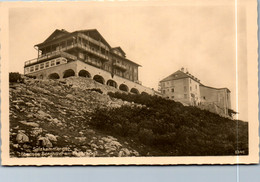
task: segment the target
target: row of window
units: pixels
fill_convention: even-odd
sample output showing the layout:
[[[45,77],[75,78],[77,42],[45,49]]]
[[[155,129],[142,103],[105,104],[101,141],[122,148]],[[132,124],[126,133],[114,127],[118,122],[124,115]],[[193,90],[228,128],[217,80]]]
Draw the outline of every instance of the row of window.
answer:
[[[166,92],[166,90],[162,90],[162,93],[165,94]],[[174,88],[173,89],[172,87],[171,92],[174,93]],[[167,89],[167,92],[171,91],[169,90],[171,89]]]
[[[65,58],[58,58],[42,63],[28,67],[25,68],[25,74],[32,72],[38,71],[44,69],[58,65],[67,63],[67,59]]]
[[[99,67],[103,66],[102,65],[102,62],[98,59],[90,58],[92,59],[89,58],[85,60],[87,60],[87,62],[88,62]]]
[[[188,97],[188,95],[186,94],[184,94],[184,99],[187,99]],[[206,100],[206,97],[205,96],[201,98],[205,99],[203,100]],[[172,96],[170,97],[173,99],[176,97]],[[167,98],[169,98],[168,96]]]
[[[111,72],[112,71],[112,67],[107,64],[104,64],[104,69],[107,71]]]
[[[184,92],[187,92],[187,86],[184,86]],[[162,93],[165,94],[166,90],[162,90]],[[190,85],[190,91],[192,91],[192,87]],[[172,87],[171,92],[174,92],[174,88],[173,89]],[[195,89],[197,90],[197,85],[195,85]],[[171,91],[169,90],[171,89],[167,89],[167,92]]]
[[[96,59],[88,57],[88,55],[87,54],[79,53],[79,58],[87,61],[88,62],[89,62],[100,67],[102,64],[102,62],[98,59]],[[137,73],[137,68],[134,67],[134,68],[130,65],[123,62],[117,59],[114,59],[115,62],[119,64],[121,64],[125,66],[126,66],[127,70],[129,70],[131,72],[133,70],[136,75]],[[106,64],[104,65],[104,69],[111,72],[111,66],[110,66]],[[119,71],[115,74],[119,74],[121,77],[123,74],[123,72],[118,73],[120,72]],[[127,74],[126,77],[130,78],[128,77],[132,77],[133,76],[130,76],[131,74],[128,76]]]
[[[134,73],[137,73],[137,67],[134,67],[129,64],[128,64],[124,61],[117,59],[113,59],[114,62],[115,60],[115,62],[124,66],[126,66],[126,69],[130,71],[134,71]]]
[[[166,81],[161,83],[161,87],[164,88],[165,87],[174,86],[174,84],[175,80],[169,80],[171,81]],[[186,84],[186,79],[183,79],[183,84]],[[192,79],[189,79],[191,84],[192,80]],[[197,89],[197,85],[195,85],[196,90]]]
[[[42,54],[45,54],[56,50],[56,51],[66,47],[67,46],[68,46],[72,45],[73,41],[72,40],[68,40],[66,41],[68,42],[64,41],[59,44],[54,44],[50,46],[46,47],[42,49]]]
[[[187,99],[187,94],[184,94],[184,98]],[[174,99],[174,96],[171,96],[172,99]],[[168,96],[167,98],[169,98]]]
[[[114,73],[122,77],[123,76],[123,72],[121,70],[115,69],[114,68]]]
[[[187,92],[187,86],[184,86],[184,92]],[[192,91],[192,86],[190,86],[190,91]],[[195,89],[197,90],[197,85],[195,85]]]
[[[78,42],[76,38],[74,41],[75,43],[79,43],[87,46],[91,44],[93,46],[99,47],[99,46],[103,47],[101,49],[105,51],[106,49],[108,52],[109,48],[108,47],[101,42],[100,42],[97,40],[88,36],[89,35],[84,34],[84,37],[86,38],[80,37],[78,37]]]
[[[85,62],[90,63],[93,65],[97,65],[96,66],[100,67],[102,66],[102,62],[98,59],[91,58],[86,55],[85,55],[81,53],[79,53],[79,57],[82,59],[85,59]],[[113,73],[122,77],[124,77],[128,79],[133,80],[133,75],[131,71],[130,72],[128,71],[124,72],[118,69],[114,69]],[[104,65],[103,69],[107,71],[112,72],[112,67],[108,64],[104,64]],[[137,70],[138,69],[134,68],[134,72],[136,72],[134,79],[137,80]],[[129,64],[128,66],[127,64],[128,68],[132,68]],[[122,64],[118,61],[115,61],[120,64]]]
[[[114,74],[115,74],[128,79],[133,80],[133,75],[127,72],[125,72],[125,73],[120,70],[116,69],[114,69]],[[137,80],[137,76],[135,74],[134,79],[135,80]]]
[[[188,98],[188,94],[184,94],[184,99],[187,99]],[[174,97],[175,96],[171,96],[172,100]],[[203,98],[204,99],[206,99],[205,95]],[[165,93],[165,90],[163,90],[163,93]],[[191,97],[194,97],[192,95],[191,93]],[[168,96],[167,98],[169,98]]]
[[[120,56],[124,56],[121,54],[122,53],[117,50],[113,50],[114,53]]]
[[[169,81],[163,82],[162,81],[161,86],[162,88],[170,86],[173,86],[174,84],[174,80]]]

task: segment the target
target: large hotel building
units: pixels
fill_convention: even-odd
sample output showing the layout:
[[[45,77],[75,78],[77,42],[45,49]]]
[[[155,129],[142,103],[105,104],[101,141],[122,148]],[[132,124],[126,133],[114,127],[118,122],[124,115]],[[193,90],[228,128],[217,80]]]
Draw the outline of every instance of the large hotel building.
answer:
[[[35,45],[38,51],[38,58],[31,60],[25,62],[24,70],[24,74],[34,76],[39,79],[53,79],[66,78],[72,76],[79,76],[91,78],[100,83],[114,87],[127,92],[138,93],[144,92],[153,95],[157,93],[154,90],[142,85],[138,78],[138,68],[140,65],[126,58],[126,54],[121,47],[111,47],[107,41],[103,37],[96,29],[84,30],[69,32],[65,30],[59,30],[57,29],[42,43]]]

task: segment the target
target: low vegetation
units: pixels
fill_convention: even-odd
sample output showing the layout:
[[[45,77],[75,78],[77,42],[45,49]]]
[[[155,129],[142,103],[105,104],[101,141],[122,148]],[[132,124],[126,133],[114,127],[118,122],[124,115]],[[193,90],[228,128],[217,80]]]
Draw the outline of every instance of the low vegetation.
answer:
[[[23,83],[24,81],[24,80],[21,75],[20,73],[16,72],[13,72],[9,73],[9,82],[12,83]]]
[[[98,84],[91,79],[74,77],[57,80],[42,80],[29,78],[18,73],[10,73],[10,150],[10,157],[17,157],[110,157],[151,156],[185,156],[234,155],[238,154],[243,155],[248,155],[248,123],[229,119],[199,108],[184,106],[180,103],[147,94],[128,94],[121,92],[116,92],[115,88],[106,85]]]
[[[123,106],[119,108],[107,108],[97,109],[93,114],[91,124],[93,126],[97,129],[117,136],[127,138],[135,141],[137,145],[144,145],[153,149],[148,155],[190,156],[221,155],[233,155],[238,152],[241,154],[248,154],[248,122],[232,120],[204,110],[201,110],[195,107],[188,107],[176,102],[158,97],[145,94],[140,95],[119,93],[108,93],[109,96],[115,98],[137,103],[142,104],[142,107],[135,107]]]

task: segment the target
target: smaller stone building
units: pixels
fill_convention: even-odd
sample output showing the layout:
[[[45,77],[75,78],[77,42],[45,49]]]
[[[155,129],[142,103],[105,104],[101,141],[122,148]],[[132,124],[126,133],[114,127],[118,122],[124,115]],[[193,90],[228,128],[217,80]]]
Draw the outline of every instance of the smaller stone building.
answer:
[[[184,71],[183,67],[182,69],[177,71],[160,81],[159,85],[159,89],[163,95],[165,97],[182,103],[188,105],[199,105],[200,103],[200,87],[199,89],[200,84],[200,80],[195,77],[189,73]]]
[[[159,89],[164,97],[183,103],[185,105],[190,105],[199,107],[205,109],[223,116],[229,116],[228,110],[231,108],[230,91],[228,88],[215,88],[207,86],[202,84],[199,79],[194,76],[187,71],[184,71],[184,68],[182,68],[165,78],[159,82]]]

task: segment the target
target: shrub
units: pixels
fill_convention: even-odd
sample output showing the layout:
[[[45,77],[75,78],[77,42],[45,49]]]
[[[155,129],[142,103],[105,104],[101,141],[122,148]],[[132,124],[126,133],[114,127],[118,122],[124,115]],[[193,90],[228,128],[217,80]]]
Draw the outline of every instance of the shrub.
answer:
[[[140,108],[138,107],[122,106],[119,108],[99,109],[94,112],[92,118],[91,125],[101,130],[108,132],[112,135],[117,135],[123,137],[125,137],[152,148],[152,150],[164,155],[192,155],[196,156],[201,155],[235,155],[234,149],[245,151],[244,155],[248,153],[248,123],[241,121],[236,121],[221,117],[218,115],[205,110],[201,110],[195,107],[186,107],[176,102],[158,97],[145,94],[135,95],[136,94],[114,93],[108,93],[110,97],[114,97],[131,102],[142,104],[148,106]],[[240,135],[236,135],[237,131]]]
[[[16,83],[23,83],[24,81],[24,79],[20,76],[22,75],[17,72],[12,72],[10,73],[9,74],[9,82]]]
[[[36,79],[36,76],[28,75],[25,76],[32,79]]]
[[[105,129],[110,126],[110,119],[108,111],[104,109],[100,109],[100,108],[96,110],[92,117],[90,124],[91,124],[97,128],[98,129],[104,130]]]
[[[101,94],[103,94],[103,91],[101,89],[97,88],[93,88],[91,89],[87,89],[88,91],[92,91],[97,92]]]
[[[140,129],[140,130],[138,134],[138,137],[141,142],[145,144],[151,145],[153,144],[154,136],[152,130],[144,128]]]

